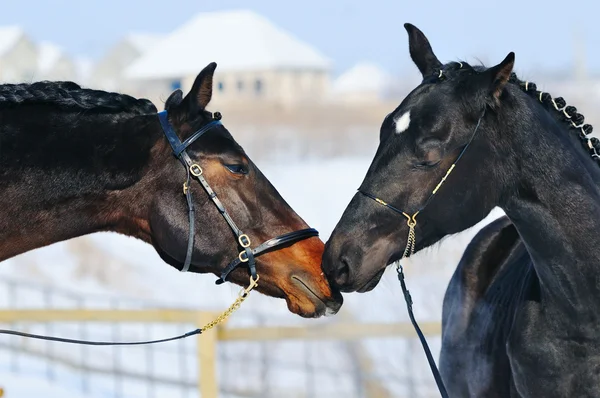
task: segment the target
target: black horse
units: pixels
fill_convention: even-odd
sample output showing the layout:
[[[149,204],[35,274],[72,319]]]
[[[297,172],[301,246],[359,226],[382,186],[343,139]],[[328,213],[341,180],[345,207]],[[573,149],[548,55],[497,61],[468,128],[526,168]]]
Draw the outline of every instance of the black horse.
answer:
[[[205,127],[211,129],[187,147],[187,154],[198,166],[189,169],[203,177],[216,192],[231,216],[252,242],[252,248],[274,236],[307,228],[306,224],[288,205],[227,131],[206,108],[211,98],[215,63],[201,71],[185,99],[179,90],[173,93],[166,102],[167,117],[161,123],[155,107],[150,101],[121,94],[85,89],[72,82],[41,82],[30,84],[0,85],[0,252],[0,261],[30,250],[56,242],[99,231],[113,231],[138,238],[152,244],[165,261],[178,269],[183,268],[189,231],[188,205],[184,192],[191,191],[195,208],[195,234],[189,271],[219,274],[233,258],[245,259],[239,248],[250,242],[233,234],[220,209],[213,204],[214,196],[193,180],[182,187],[190,174],[174,156],[164,132],[166,123],[181,142]],[[312,317],[337,311],[341,304],[341,295],[331,289],[320,268],[324,245],[318,237],[312,237],[259,257],[257,264],[260,280],[258,290],[270,296],[285,298],[290,310],[303,316]],[[231,273],[230,281],[248,286],[248,269],[240,266]]]
[[[547,94],[536,91],[530,83],[520,81],[512,71],[515,57],[512,52],[499,64],[488,69],[459,62],[443,64],[436,58],[426,37],[414,26],[407,24],[411,57],[423,75],[423,81],[382,123],[379,148],[363,182],[347,208],[327,244],[322,267],[334,285],[347,292],[370,290],[377,284],[386,265],[477,223],[497,205],[505,211],[513,227],[504,219],[495,222],[466,253],[479,265],[472,287],[486,291],[485,301],[470,292],[447,292],[462,306],[476,306],[469,313],[446,297],[444,346],[462,338],[474,345],[465,352],[449,351],[443,355],[442,368],[451,396],[597,397],[600,386],[600,272],[600,237],[597,233],[600,221],[600,170],[587,151],[597,152],[598,141],[573,139],[571,129],[584,136],[592,127],[583,124],[583,117]],[[454,279],[455,286],[470,275],[466,266]],[[470,335],[461,335],[459,323],[464,331],[471,327]],[[564,124],[558,112],[570,121]],[[462,293],[463,302],[455,299]],[[395,214],[390,208],[406,215]]]
[[[516,310],[523,302],[523,296],[531,289],[538,291],[540,282],[527,249],[516,228],[507,217],[502,217],[482,229],[469,244],[450,282],[444,298],[442,327],[443,335],[440,359],[442,373],[446,376],[445,381],[457,395],[496,397],[517,396],[506,346]],[[584,119],[573,107],[567,106],[563,98],[550,99],[549,94],[537,91],[534,83],[521,83],[521,88],[534,97],[549,99],[551,113],[558,122],[566,122],[576,133],[568,135],[576,147],[581,140],[597,163],[599,150],[597,138],[588,139],[577,127],[583,124]],[[589,134],[592,128],[586,125],[584,131]]]

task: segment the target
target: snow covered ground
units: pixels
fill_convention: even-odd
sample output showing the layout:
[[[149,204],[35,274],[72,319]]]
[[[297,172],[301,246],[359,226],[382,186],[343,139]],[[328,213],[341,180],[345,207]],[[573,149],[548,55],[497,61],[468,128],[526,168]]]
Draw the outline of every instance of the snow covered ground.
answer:
[[[55,398],[96,398],[92,395],[88,394],[84,395],[68,388],[33,377],[2,373],[0,376],[3,390],[6,398]]]
[[[233,285],[215,286],[213,275],[181,274],[162,262],[152,247],[135,240],[114,234],[102,233],[37,250],[4,262],[0,268],[0,277],[66,289],[74,293],[73,298],[53,296],[52,307],[110,308],[118,299],[120,307],[147,305],[222,310],[234,300],[239,288]],[[222,377],[248,371],[253,378],[220,377],[223,388],[235,381],[240,384],[235,388],[250,391],[263,391],[262,396],[359,397],[352,347],[338,342],[278,342],[269,344],[247,343],[226,344],[220,349]],[[364,176],[371,160],[360,158],[265,164],[260,167],[291,206],[326,240]],[[484,222],[464,233],[445,239],[443,243],[416,255],[406,266],[407,282],[414,298],[416,315],[419,321],[440,321],[441,303],[448,280],[466,245],[481,225],[502,214],[496,209]],[[388,389],[398,395],[421,397],[434,393],[434,384],[417,340],[389,339],[368,339],[362,344],[375,367],[374,373]],[[407,321],[403,299],[394,271],[390,269],[376,289],[370,293],[345,295],[345,310],[358,322],[388,322]],[[230,325],[270,324],[277,325],[306,324],[335,321],[335,319],[305,320],[288,312],[284,302],[253,294],[231,320]],[[7,388],[7,397],[37,397],[36,390],[20,390],[16,388],[36,388],[40,391],[51,391],[42,372],[38,375],[14,376],[0,354],[0,386]],[[37,308],[47,303],[48,296],[33,287],[30,292],[0,291],[0,305],[22,308]],[[84,352],[63,346],[54,346],[54,354],[78,360],[87,354],[96,363],[115,363],[111,350],[94,348]],[[149,362],[147,351],[126,348],[118,359],[125,370],[139,369]],[[51,385],[61,397],[77,397],[81,376],[71,368],[65,379]],[[130,339],[164,336],[177,331],[164,325],[149,329],[131,328],[120,329],[120,334]],[[153,371],[165,375],[176,372],[177,355],[154,353]],[[107,325],[87,329],[88,338],[110,337],[114,331]],[[260,353],[251,369],[242,369],[235,357]],[[102,397],[118,396],[112,389],[113,381],[106,381],[88,395],[103,391]],[[194,385],[193,341],[182,350],[189,351],[188,380]],[[75,326],[55,325],[53,331],[68,334],[77,331]],[[6,345],[15,344],[12,338],[2,337],[0,341]],[[439,339],[432,339],[432,350],[439,351]],[[128,393],[141,389],[130,388],[125,396],[147,396]],[[9,394],[9,387],[24,392]],[[71,383],[71,392],[61,392]],[[331,371],[320,371],[318,366],[324,366]]]

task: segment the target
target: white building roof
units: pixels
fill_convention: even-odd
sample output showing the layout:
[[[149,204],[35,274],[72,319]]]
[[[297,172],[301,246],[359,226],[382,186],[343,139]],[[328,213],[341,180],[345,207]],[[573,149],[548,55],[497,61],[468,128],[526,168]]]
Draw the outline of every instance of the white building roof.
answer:
[[[139,33],[133,33],[125,36],[125,41],[131,44],[140,54],[144,54],[164,38],[164,35],[155,34]]]
[[[4,54],[12,49],[16,45],[20,38],[24,35],[24,31],[20,27],[16,26],[7,26],[3,27],[0,27],[0,56],[4,55]]]
[[[48,42],[41,42],[38,46],[38,70],[43,73],[49,72],[52,68],[59,60],[63,54],[62,49],[58,46],[52,43]]]
[[[189,76],[197,73],[212,61],[217,62],[219,70],[246,70],[292,68],[328,69],[331,61],[309,45],[292,36],[263,17],[251,11],[239,10],[221,12],[201,13],[173,32],[136,61],[125,71],[127,77],[141,79],[154,79]]]
[[[386,89],[391,82],[390,76],[378,66],[367,62],[363,62],[354,66],[336,79],[333,84],[333,91],[340,94],[347,93],[370,92],[378,92],[380,93]]]
[[[83,84],[87,84],[89,80],[92,73],[94,63],[90,58],[84,57],[78,57],[74,59],[74,64],[78,81]]]

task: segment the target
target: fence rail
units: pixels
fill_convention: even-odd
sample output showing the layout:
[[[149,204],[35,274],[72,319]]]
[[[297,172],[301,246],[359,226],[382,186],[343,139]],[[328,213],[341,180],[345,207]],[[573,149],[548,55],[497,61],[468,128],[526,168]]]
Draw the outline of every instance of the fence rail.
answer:
[[[260,341],[283,340],[355,340],[369,338],[396,337],[413,337],[415,333],[413,327],[410,323],[333,323],[313,326],[251,327],[239,328],[222,328],[218,329],[217,340],[222,341]],[[441,335],[441,326],[439,322],[424,322],[419,325],[425,335],[436,336]]]
[[[316,324],[313,326],[253,327],[235,327],[221,326],[196,336],[196,360],[198,365],[197,388],[201,398],[219,397],[219,384],[217,378],[217,345],[221,343],[240,341],[253,342],[283,340],[338,340],[342,341],[384,337],[403,338],[414,338],[414,331],[409,323],[386,324],[382,323],[343,323]],[[105,310],[63,309],[24,309],[22,310],[0,310],[0,323],[10,324],[71,322],[132,323],[163,323],[186,324],[199,328],[214,318],[216,314],[212,312],[170,309]],[[431,336],[439,336],[441,329],[440,324],[435,322],[424,322],[421,326],[424,333]]]

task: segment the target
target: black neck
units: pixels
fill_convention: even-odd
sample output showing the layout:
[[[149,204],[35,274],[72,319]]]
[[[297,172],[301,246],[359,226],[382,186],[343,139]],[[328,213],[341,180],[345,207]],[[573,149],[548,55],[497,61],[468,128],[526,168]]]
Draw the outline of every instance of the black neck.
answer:
[[[538,109],[532,109],[533,114],[539,117],[523,120],[505,115],[507,123],[500,133],[517,141],[512,143],[512,148],[517,151],[515,163],[507,166],[515,171],[515,185],[511,186],[502,207],[517,228],[530,254],[540,281],[543,297],[568,308],[571,313],[596,310],[599,304],[600,291],[596,282],[597,266],[600,262],[600,237],[598,233],[600,216],[600,170],[580,144],[563,125]],[[530,107],[540,106],[529,102]],[[591,293],[582,295],[582,290]],[[516,135],[518,131],[528,133]]]

